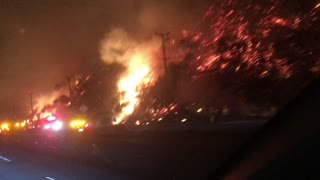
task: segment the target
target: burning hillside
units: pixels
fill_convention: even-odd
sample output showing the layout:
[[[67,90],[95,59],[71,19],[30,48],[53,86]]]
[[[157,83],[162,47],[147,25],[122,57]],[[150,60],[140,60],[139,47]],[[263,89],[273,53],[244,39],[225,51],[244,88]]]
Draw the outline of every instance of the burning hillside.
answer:
[[[116,75],[103,72],[98,75],[88,74],[75,87],[79,87],[79,98],[91,92],[97,97],[91,104],[97,104],[98,108],[106,106],[104,104],[97,101],[105,101],[105,96],[95,94],[94,89],[87,90],[95,84],[107,84],[115,87],[118,95],[113,106],[108,103],[108,108],[113,110],[113,124],[123,124],[129,121],[131,115],[141,119],[147,118],[162,122],[162,117],[184,106],[193,108],[192,111],[197,112],[200,108],[202,112],[213,113],[221,111],[227,107],[241,107],[252,106],[266,108],[279,107],[299,91],[310,80],[320,72],[320,47],[317,41],[320,33],[319,24],[319,15],[320,5],[316,4],[308,11],[297,13],[283,13],[277,1],[271,1],[265,4],[250,3],[229,0],[215,3],[205,12],[200,20],[192,30],[182,30],[180,35],[176,37],[171,37],[170,42],[165,42],[168,50],[173,57],[169,57],[168,73],[163,75],[163,65],[161,51],[161,40],[155,37],[143,41],[132,38],[130,34],[121,29],[114,29],[106,33],[100,45],[100,56],[105,66],[111,67],[115,64],[121,65],[124,69],[115,84],[102,81],[98,76],[108,75],[109,76]],[[137,124],[143,124],[139,120]]]
[[[170,109],[172,108],[157,107],[157,92],[151,90],[156,88],[164,90],[167,88],[160,86],[170,86],[170,92],[166,91],[164,93],[172,93],[171,97],[175,97],[170,104],[175,104],[175,98],[182,96],[176,88],[180,80],[185,79],[187,86],[195,89],[199,80],[203,81],[207,84],[215,84],[227,92],[238,98],[229,99],[228,102],[222,102],[220,106],[238,103],[230,101],[244,101],[239,104],[252,103],[263,104],[268,107],[281,105],[285,102],[295,93],[302,88],[304,84],[284,98],[278,98],[282,93],[295,86],[296,83],[301,83],[301,77],[307,77],[311,79],[319,64],[319,45],[313,41],[319,36],[319,30],[316,26],[319,17],[319,4],[315,5],[312,10],[307,13],[299,13],[283,15],[277,1],[271,1],[265,5],[235,1],[230,0],[212,5],[204,14],[202,19],[192,31],[183,30],[180,37],[174,39],[170,45],[170,51],[183,52],[183,58],[178,58],[171,60],[180,69],[176,72],[169,72],[169,82],[163,83],[167,78],[158,78],[157,68],[164,68],[159,64],[161,57],[152,56],[159,48],[160,43],[155,41],[143,42],[134,41],[128,34],[120,30],[111,31],[102,42],[101,55],[103,60],[108,63],[116,62],[124,65],[127,69],[118,82],[118,90],[121,95],[119,102],[121,109],[115,119],[114,124],[126,123],[126,118],[132,114],[138,109],[140,113],[149,114],[159,113],[163,109]],[[144,110],[138,107],[141,102],[141,95],[149,97],[148,104],[143,103]],[[149,93],[142,92],[145,86],[149,87]],[[182,91],[192,91],[184,87]],[[220,101],[217,99],[209,99],[209,101]],[[175,76],[184,77],[179,79]],[[206,96],[204,93],[199,96]],[[190,76],[190,81],[186,80]]]

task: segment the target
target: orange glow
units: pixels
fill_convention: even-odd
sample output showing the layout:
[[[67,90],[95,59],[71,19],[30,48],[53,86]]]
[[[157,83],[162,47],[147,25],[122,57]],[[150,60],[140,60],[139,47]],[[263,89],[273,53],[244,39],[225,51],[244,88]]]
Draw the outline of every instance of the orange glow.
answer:
[[[223,63],[221,66],[221,69],[225,69],[227,65],[227,63]]]
[[[43,108],[44,107],[48,105],[52,105],[55,100],[59,98],[59,97],[63,95],[67,95],[68,94],[68,90],[65,88],[58,91],[54,91],[45,95],[41,95],[41,96],[35,98],[35,108],[36,112],[40,112]]]
[[[275,17],[272,19],[272,21],[275,25],[276,24],[283,26],[286,26],[287,24],[287,23],[284,19]]]

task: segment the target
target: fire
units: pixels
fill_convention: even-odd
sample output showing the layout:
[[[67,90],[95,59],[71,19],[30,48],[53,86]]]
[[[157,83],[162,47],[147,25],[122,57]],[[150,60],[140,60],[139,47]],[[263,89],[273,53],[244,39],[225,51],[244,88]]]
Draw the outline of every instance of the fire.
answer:
[[[63,90],[55,91],[54,91],[45,95],[40,96],[35,99],[35,108],[38,112],[42,110],[45,106],[51,105],[53,104],[55,100],[57,100],[60,96],[68,94],[67,90],[65,89],[61,89]]]
[[[118,90],[123,94],[120,98],[120,104],[125,106],[122,109],[121,113],[116,117],[116,121],[113,122],[113,124],[118,124],[123,122],[125,117],[126,117],[131,114],[132,114],[136,106],[139,102],[140,87],[144,85],[147,85],[152,79],[149,65],[145,62],[147,62],[148,58],[139,53],[135,54],[134,54],[130,61],[128,69],[128,71],[125,76],[122,77],[118,84]]]
[[[62,90],[57,90],[52,92],[45,95],[40,96],[36,98],[35,99],[35,105],[32,114],[33,117],[31,119],[32,121],[36,121],[40,119],[45,119],[52,116],[56,113],[57,113],[57,108],[53,106],[55,101],[58,100],[59,97],[67,94],[67,90],[65,89],[60,89]]]
[[[117,84],[118,93],[120,93],[120,98],[119,103],[121,107],[121,111],[115,115],[115,119],[113,122],[114,125],[121,124],[126,122],[126,118],[134,112],[135,108],[139,105],[142,88],[146,86],[150,86],[157,75],[154,65],[161,62],[154,61],[153,54],[159,50],[161,43],[159,39],[151,39],[147,41],[140,42],[134,39],[125,31],[121,29],[117,28],[107,33],[101,43],[100,54],[101,52],[101,59],[107,64],[117,63],[122,65],[126,68],[126,72],[121,76]]]

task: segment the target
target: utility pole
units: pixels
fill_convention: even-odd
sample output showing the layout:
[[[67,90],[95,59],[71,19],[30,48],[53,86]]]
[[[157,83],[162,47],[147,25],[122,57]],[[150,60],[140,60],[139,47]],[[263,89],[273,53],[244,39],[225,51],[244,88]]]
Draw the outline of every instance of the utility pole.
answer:
[[[31,114],[33,114],[33,98],[32,93],[29,93],[30,100],[31,110]]]
[[[164,73],[164,77],[166,82],[165,83],[165,94],[166,98],[165,98],[167,102],[170,102],[171,98],[172,100],[170,88],[171,86],[171,79],[169,73],[167,61],[166,50],[166,41],[170,40],[169,39],[169,32],[166,33],[156,33],[156,35],[160,37],[162,42],[162,49],[163,59]]]
[[[164,67],[165,75],[168,75],[167,57],[166,56],[166,46],[165,44],[168,39],[169,41],[169,35],[170,33],[168,32],[166,33],[156,33],[156,35],[160,37],[162,41],[162,47],[163,59],[163,63]]]

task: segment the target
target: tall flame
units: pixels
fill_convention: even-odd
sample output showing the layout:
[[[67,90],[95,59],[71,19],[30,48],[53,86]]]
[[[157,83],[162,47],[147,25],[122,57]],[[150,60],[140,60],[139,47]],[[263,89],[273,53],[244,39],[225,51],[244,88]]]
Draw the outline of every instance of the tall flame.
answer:
[[[133,113],[136,107],[140,103],[139,97],[141,93],[143,86],[150,85],[155,77],[156,74],[153,65],[157,63],[153,60],[152,56],[154,52],[159,50],[161,44],[159,39],[152,39],[148,41],[139,42],[131,38],[128,33],[121,29],[114,29],[107,33],[102,42],[100,51],[101,55],[101,59],[107,64],[114,63],[122,64],[127,70],[121,77],[117,84],[117,87],[120,94],[120,99],[119,103],[122,109],[119,114],[117,114],[113,123],[114,125],[119,124],[125,123],[127,117]]]
[[[118,84],[119,93],[120,92],[122,92],[122,96],[120,98],[120,103],[121,105],[125,105],[122,110],[120,114],[116,117],[116,121],[113,122],[113,124],[118,124],[124,121],[124,118],[133,113],[134,110],[136,106],[139,102],[140,87],[149,83],[152,79],[149,65],[145,63],[147,59],[148,58],[139,53],[133,55],[132,59],[130,61],[127,74],[123,77],[121,79]]]

